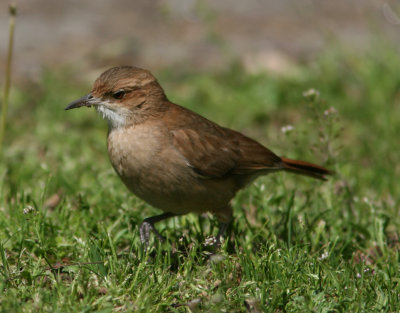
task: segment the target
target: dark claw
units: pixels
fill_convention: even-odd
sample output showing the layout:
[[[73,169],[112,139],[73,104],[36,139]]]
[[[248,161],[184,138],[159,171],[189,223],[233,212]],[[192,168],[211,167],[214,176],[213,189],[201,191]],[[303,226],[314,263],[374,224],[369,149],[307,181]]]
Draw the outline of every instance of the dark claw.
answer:
[[[167,239],[159,233],[152,223],[148,222],[149,221],[144,220],[141,225],[139,230],[140,234],[140,239],[142,243],[143,244],[144,244],[146,248],[148,247],[150,236],[150,231],[152,231],[162,243],[163,242]]]
[[[150,232],[151,231],[152,231],[162,243],[163,242],[167,239],[159,233],[155,227],[154,224],[162,220],[175,216],[173,213],[168,213],[163,214],[147,218],[141,223],[139,230],[141,243],[145,246],[146,250],[149,244]]]

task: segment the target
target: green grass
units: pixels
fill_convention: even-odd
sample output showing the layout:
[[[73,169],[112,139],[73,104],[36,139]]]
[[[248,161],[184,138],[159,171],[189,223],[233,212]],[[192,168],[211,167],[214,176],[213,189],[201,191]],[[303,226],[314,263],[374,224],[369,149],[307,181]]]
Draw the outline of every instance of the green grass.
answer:
[[[106,148],[106,124],[90,109],[63,111],[67,103],[88,91],[90,86],[78,82],[70,71],[53,69],[45,72],[40,83],[17,87],[13,90],[3,156],[0,165],[0,309],[5,312],[248,312],[363,312],[400,311],[399,235],[400,173],[399,138],[400,128],[400,62],[396,48],[377,45],[364,55],[355,55],[340,49],[322,55],[311,63],[300,67],[298,75],[285,77],[246,74],[238,65],[223,73],[179,73],[169,70],[157,74],[170,99],[194,110],[221,124],[237,129],[261,141],[278,154],[325,164],[336,171],[336,175],[326,183],[283,173],[261,178],[234,199],[235,220],[220,252],[212,257],[210,247],[204,245],[205,238],[217,232],[217,222],[205,216],[190,215],[172,219],[157,226],[169,240],[164,244],[155,243],[147,256],[143,253],[138,235],[138,226],[145,217],[161,213],[128,193],[109,164]],[[306,98],[301,94],[313,87],[321,93],[318,99]],[[284,134],[280,128],[291,124],[295,130]],[[331,114],[323,114],[332,106]]]

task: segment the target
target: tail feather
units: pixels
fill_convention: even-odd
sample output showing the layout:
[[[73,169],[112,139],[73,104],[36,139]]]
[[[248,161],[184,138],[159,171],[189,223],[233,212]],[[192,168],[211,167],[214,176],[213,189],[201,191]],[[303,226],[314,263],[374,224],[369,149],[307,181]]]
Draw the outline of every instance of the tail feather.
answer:
[[[281,157],[281,159],[284,165],[284,170],[298,174],[304,175],[312,177],[323,180],[327,180],[328,179],[324,176],[333,174],[333,172],[321,166],[303,161],[298,160],[294,160],[283,157]]]

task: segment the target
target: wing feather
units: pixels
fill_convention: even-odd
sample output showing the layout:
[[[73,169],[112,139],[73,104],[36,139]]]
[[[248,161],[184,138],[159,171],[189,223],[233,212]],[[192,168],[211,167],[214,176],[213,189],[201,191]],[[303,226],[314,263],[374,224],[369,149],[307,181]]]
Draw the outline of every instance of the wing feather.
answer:
[[[196,114],[191,111],[179,106],[173,106],[169,114],[164,120],[172,136],[172,141],[175,148],[186,160],[188,165],[199,175],[206,178],[220,178],[229,174],[246,175],[250,175],[256,172],[280,169],[284,166],[280,158],[271,151],[256,141],[240,133],[230,129],[219,126],[205,118]]]

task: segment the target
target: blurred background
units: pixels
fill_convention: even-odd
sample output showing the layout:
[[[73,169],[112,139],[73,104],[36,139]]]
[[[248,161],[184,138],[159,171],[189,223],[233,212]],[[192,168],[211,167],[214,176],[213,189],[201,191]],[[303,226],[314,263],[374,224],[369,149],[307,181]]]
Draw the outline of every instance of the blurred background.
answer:
[[[400,23],[399,12],[399,0],[345,0],[331,1],[309,0],[272,0],[268,1],[252,0],[243,1],[221,0],[217,1],[203,0],[156,0],[152,1],[108,0],[88,1],[69,0],[63,1],[41,0],[17,0],[18,9],[14,69],[14,78],[19,79],[37,79],[43,67],[58,67],[66,65],[79,69],[78,75],[87,75],[89,71],[119,64],[132,64],[154,70],[164,67],[216,71],[229,67],[233,61],[242,63],[249,72],[267,70],[279,73],[287,71],[297,62],[311,61],[322,51],[332,48],[332,43],[343,45],[360,53],[370,49],[374,38],[381,37],[398,44]],[[0,56],[4,61],[8,35],[8,0],[0,3]],[[4,70],[4,62],[0,62],[0,71]]]

